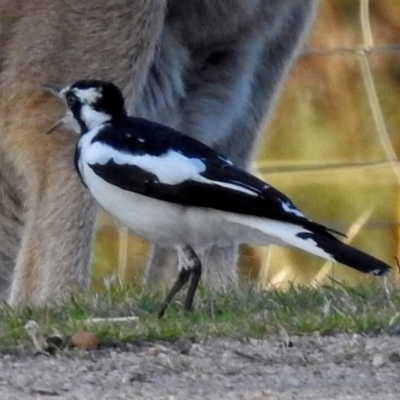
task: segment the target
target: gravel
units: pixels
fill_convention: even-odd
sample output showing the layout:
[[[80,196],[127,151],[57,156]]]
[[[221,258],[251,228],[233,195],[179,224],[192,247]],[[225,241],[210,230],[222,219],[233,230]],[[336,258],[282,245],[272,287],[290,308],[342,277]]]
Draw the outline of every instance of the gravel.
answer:
[[[398,399],[400,391],[400,337],[388,336],[365,337],[357,335],[291,337],[289,347],[278,337],[272,337],[262,340],[209,339],[193,343],[187,339],[180,339],[174,342],[144,342],[86,352],[66,350],[54,356],[36,355],[26,350],[16,350],[0,356],[0,399],[14,400],[51,399],[85,400],[118,399],[191,399],[237,399],[268,400],[311,399],[370,400],[379,398],[385,400]]]

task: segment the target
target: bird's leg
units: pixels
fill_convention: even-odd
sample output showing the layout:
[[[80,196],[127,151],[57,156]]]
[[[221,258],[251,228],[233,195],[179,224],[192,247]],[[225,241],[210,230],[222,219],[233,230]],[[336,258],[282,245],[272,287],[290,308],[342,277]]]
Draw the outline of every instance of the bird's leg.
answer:
[[[191,273],[191,271],[187,269],[183,268],[182,268],[179,273],[178,277],[169,293],[162,304],[158,313],[158,318],[162,318],[164,315],[166,309],[174,297],[189,280]]]
[[[194,251],[191,247],[187,246],[184,250],[186,254],[186,256],[190,263],[190,268],[191,274],[189,286],[186,297],[184,307],[185,311],[192,311],[193,300],[201,277],[202,271],[202,266],[200,260]]]
[[[159,318],[162,318],[167,307],[174,297],[190,279],[192,277],[185,302],[185,310],[191,310],[194,296],[196,291],[201,274],[201,262],[193,250],[190,246],[177,247],[179,262],[179,275],[173,286],[160,308],[158,315]]]

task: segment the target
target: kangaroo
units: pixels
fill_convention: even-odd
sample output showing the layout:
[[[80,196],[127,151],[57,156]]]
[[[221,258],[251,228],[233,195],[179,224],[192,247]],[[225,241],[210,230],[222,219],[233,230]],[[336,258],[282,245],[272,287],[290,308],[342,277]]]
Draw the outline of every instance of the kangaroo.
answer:
[[[270,115],[282,82],[297,52],[307,33],[315,11],[317,0],[194,0],[190,2],[175,0],[117,0],[110,2],[92,0],[56,2],[50,0],[14,2],[10,0],[0,0],[0,207],[0,296],[14,307],[27,302],[37,306],[47,305],[65,297],[71,287],[88,285],[90,257],[96,208],[74,172],[72,156],[76,138],[67,131],[59,135],[45,135],[46,131],[63,111],[62,105],[39,87],[41,83],[67,84],[73,80],[94,78],[113,81],[121,87],[130,113],[168,125],[198,139],[226,154],[242,167],[249,166],[260,126]],[[205,283],[217,282],[216,286],[223,287],[237,282],[236,261],[238,249],[215,247],[201,256],[205,272]],[[176,271],[176,255],[174,250],[154,248],[146,273],[146,281],[150,286],[163,284]]]

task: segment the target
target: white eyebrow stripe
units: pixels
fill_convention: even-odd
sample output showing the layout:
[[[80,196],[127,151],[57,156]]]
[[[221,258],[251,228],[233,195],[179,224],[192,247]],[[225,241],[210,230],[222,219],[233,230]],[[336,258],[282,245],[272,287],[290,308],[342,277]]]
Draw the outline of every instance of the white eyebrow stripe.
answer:
[[[75,95],[83,101],[89,104],[92,104],[96,102],[102,95],[102,93],[96,88],[90,87],[85,89],[73,88],[72,91]]]

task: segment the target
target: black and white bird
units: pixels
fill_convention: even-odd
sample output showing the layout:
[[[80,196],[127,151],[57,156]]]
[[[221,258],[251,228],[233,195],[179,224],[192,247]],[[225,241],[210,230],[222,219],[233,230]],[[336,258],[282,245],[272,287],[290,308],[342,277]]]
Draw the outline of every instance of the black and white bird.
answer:
[[[179,274],[158,315],[162,316],[167,306],[177,292],[190,280],[184,309],[190,310],[201,274],[201,264],[197,254],[213,244],[244,243],[261,246],[276,244],[295,247],[328,260],[341,263],[362,272],[374,275],[385,275],[391,269],[387,264],[340,241],[334,236],[337,232],[307,218],[292,202],[289,198],[263,181],[234,165],[230,160],[198,141],[165,126],[143,119],[128,116],[124,106],[124,99],[119,89],[112,83],[94,80],[77,82],[62,89],[46,86],[65,101],[67,108],[66,116],[54,126],[52,130],[62,124],[68,125],[80,134],[75,155],[75,165],[82,182],[101,206],[114,217],[141,236],[153,243],[176,248],[179,256]]]

